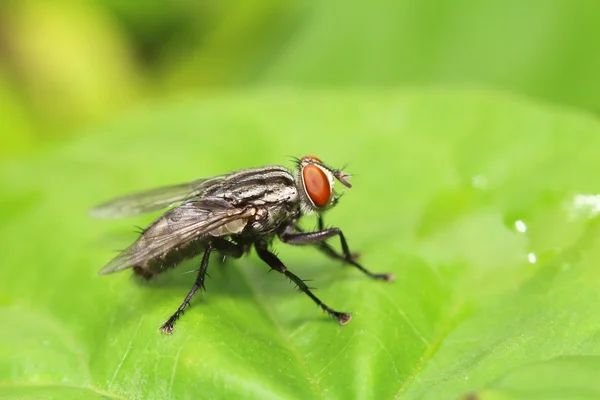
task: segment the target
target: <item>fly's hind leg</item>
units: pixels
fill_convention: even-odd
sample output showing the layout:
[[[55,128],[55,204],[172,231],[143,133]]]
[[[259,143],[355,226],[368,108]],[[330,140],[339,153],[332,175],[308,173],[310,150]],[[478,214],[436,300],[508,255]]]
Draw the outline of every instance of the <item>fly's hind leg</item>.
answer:
[[[204,283],[210,255],[213,248],[213,244],[210,240],[206,245],[200,268],[196,279],[191,289],[185,298],[183,302],[176,311],[160,328],[164,334],[171,334],[174,328],[174,324],[183,312],[199,289],[204,287]]]
[[[240,258],[247,250],[247,246],[242,246],[226,240],[218,238],[214,238],[206,244],[203,256],[197,277],[191,289],[185,298],[183,302],[176,311],[160,328],[163,333],[167,334],[171,334],[174,328],[174,324],[190,303],[192,299],[199,289],[205,289],[204,283],[207,275],[207,270],[211,251],[216,250],[223,255],[230,256],[234,258]]]

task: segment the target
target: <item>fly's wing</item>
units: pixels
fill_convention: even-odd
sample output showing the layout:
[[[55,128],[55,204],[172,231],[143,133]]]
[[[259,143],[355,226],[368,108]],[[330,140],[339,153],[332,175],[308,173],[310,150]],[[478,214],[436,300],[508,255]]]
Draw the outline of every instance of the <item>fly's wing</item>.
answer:
[[[107,274],[123,270],[149,261],[204,235],[218,236],[237,233],[241,232],[254,212],[253,208],[234,208],[222,199],[204,199],[200,201],[187,202],[176,208],[167,212],[146,229],[139,239],[107,264],[99,273]]]
[[[120,218],[134,216],[160,210],[164,208],[172,206],[197,196],[201,196],[208,188],[218,183],[226,177],[225,175],[215,177],[206,179],[201,179],[181,184],[152,189],[119,197],[105,203],[99,205],[90,210],[90,215],[97,218]]]

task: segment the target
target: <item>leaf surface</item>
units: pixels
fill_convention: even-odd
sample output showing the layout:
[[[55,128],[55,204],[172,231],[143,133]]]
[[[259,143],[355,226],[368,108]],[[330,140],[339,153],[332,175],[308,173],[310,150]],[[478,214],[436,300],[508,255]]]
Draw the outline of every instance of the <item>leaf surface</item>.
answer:
[[[593,117],[491,93],[430,92],[426,93],[295,93],[273,90],[216,96],[142,111],[91,131],[78,140],[31,157],[3,164],[0,179],[0,320],[0,396],[27,399],[112,398],[117,399],[184,398],[311,399],[498,399],[597,398],[600,388],[596,374],[600,352],[599,264],[600,158],[600,124]],[[326,215],[326,224],[340,227],[367,269],[397,274],[394,283],[375,282],[311,249],[274,244],[286,266],[318,288],[317,295],[333,308],[354,313],[350,325],[339,327],[280,275],[272,272],[254,256],[210,266],[206,292],[197,296],[171,336],[160,335],[158,327],[176,309],[191,286],[199,260],[191,260],[147,284],[132,278],[128,272],[100,277],[96,272],[135,237],[133,225],[145,226],[153,216],[121,220],[91,220],[85,212],[95,204],[125,193],[269,163],[293,165],[288,156],[313,155],[356,174],[339,205]],[[307,217],[305,227],[316,227],[316,221]]]

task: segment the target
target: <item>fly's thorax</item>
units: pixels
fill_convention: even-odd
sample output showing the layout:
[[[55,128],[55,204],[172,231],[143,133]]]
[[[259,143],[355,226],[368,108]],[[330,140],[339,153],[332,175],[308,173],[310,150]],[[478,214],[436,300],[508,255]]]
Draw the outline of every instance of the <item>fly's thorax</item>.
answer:
[[[252,232],[261,235],[270,234],[279,230],[282,226],[286,226],[296,219],[300,216],[300,208],[298,203],[279,203],[277,204],[272,204],[259,209],[261,214],[256,216],[255,220],[251,225]]]
[[[254,168],[241,170],[230,175],[218,185],[216,185],[207,192],[206,196],[220,197],[237,206],[253,205],[258,207],[273,204],[277,204],[283,202],[298,203],[298,192],[293,175],[286,168],[279,166],[268,166],[266,167]]]

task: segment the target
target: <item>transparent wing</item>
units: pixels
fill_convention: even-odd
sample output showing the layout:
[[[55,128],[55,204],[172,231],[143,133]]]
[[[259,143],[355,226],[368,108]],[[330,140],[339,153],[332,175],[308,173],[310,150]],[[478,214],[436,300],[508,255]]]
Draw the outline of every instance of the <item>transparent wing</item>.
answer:
[[[206,179],[199,179],[194,181],[176,185],[156,188],[119,197],[99,205],[90,210],[90,215],[97,218],[120,218],[134,216],[159,210],[176,205],[184,201],[200,195],[208,188],[224,179],[227,175],[223,175]]]
[[[138,240],[109,262],[99,273],[107,274],[123,270],[133,266],[142,264],[166,253],[175,248],[183,246],[203,235],[217,236],[241,232],[254,212],[251,208],[233,208],[225,201],[218,199],[205,199],[198,201],[185,203],[180,206],[169,211],[159,218],[145,230]]]

